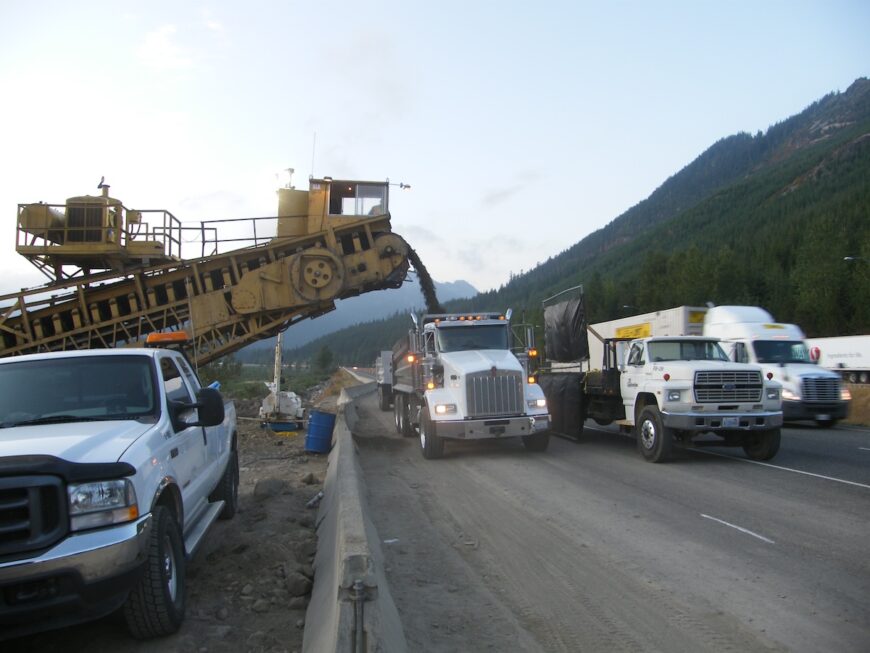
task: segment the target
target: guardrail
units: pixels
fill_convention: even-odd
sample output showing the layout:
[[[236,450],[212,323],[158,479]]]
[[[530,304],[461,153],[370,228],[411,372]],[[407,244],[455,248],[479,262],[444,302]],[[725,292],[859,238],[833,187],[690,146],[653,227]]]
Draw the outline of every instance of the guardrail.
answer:
[[[374,382],[342,390],[325,483],[317,519],[318,544],[315,559],[315,577],[311,600],[307,609],[303,645],[303,653],[334,653],[407,652],[407,644],[401,622],[386,581],[380,540],[367,512],[366,491],[351,432],[358,419],[354,400],[376,391]]]

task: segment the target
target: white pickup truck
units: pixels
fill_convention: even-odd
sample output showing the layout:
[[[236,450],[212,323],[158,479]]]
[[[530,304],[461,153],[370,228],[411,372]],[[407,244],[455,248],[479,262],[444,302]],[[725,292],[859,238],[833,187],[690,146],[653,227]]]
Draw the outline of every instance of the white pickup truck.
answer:
[[[193,554],[216,518],[231,518],[237,510],[239,478],[235,410],[215,389],[203,387],[183,355],[173,350],[131,348],[40,354],[0,359],[0,639],[93,619],[121,609],[132,636],[142,639],[165,635],[178,630],[185,613],[185,563]]]

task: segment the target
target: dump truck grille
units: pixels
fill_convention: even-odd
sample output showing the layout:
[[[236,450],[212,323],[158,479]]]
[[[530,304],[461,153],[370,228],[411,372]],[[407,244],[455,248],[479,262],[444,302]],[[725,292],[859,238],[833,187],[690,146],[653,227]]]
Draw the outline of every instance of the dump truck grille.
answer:
[[[473,418],[491,416],[517,414],[523,413],[523,399],[522,376],[520,372],[491,370],[484,372],[475,373],[467,375],[467,394],[468,416]]]
[[[700,403],[739,402],[756,402],[761,401],[763,389],[761,371],[697,371],[695,375],[695,400]]]
[[[824,378],[808,377],[803,379],[802,384],[802,396],[805,401],[815,402],[822,401],[836,401],[840,399],[840,392],[839,379],[833,378]]]
[[[7,555],[23,553],[44,548],[59,540],[67,531],[66,504],[65,491],[61,480],[54,476],[0,477],[0,559]]]

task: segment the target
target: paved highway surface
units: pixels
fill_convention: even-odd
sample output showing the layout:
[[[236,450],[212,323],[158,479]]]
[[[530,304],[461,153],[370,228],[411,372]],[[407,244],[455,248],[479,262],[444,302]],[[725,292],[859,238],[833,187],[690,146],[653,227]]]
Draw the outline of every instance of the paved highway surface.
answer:
[[[679,452],[674,462],[656,465],[643,462],[632,440],[589,423],[580,443],[554,437],[546,454],[530,454],[516,441],[447,444],[444,460],[422,460],[417,440],[397,436],[389,413],[378,411],[374,396],[362,401],[358,441],[375,524],[384,546],[390,586],[405,625],[411,651],[498,650],[547,651],[869,651],[870,640],[870,430],[845,427],[830,429],[791,427],[784,429],[781,453],[767,465],[747,461],[739,448]]]

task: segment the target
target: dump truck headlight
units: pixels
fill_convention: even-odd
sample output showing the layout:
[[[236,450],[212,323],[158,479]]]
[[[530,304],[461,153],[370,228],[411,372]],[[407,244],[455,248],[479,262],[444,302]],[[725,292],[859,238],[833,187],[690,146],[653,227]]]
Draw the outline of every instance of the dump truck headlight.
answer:
[[[75,531],[101,527],[135,520],[139,515],[135,490],[131,481],[127,479],[117,479],[115,480],[70,484],[67,489],[69,504],[70,524],[71,530]]]
[[[667,395],[667,401],[672,402],[677,402],[681,401],[682,395],[682,391],[678,390],[668,390]]]
[[[547,404],[544,398],[529,400],[527,402],[529,408],[546,408]]]
[[[766,391],[766,398],[769,400],[773,400],[775,401],[780,399],[780,394],[779,389],[773,388],[768,388]]]
[[[851,393],[849,389],[845,387],[841,387],[841,399],[845,401],[850,401],[852,398]]]
[[[435,413],[441,415],[453,413],[456,413],[457,409],[455,404],[435,404]]]
[[[800,395],[787,389],[783,388],[782,391],[782,399],[792,401],[800,401],[801,398]]]

